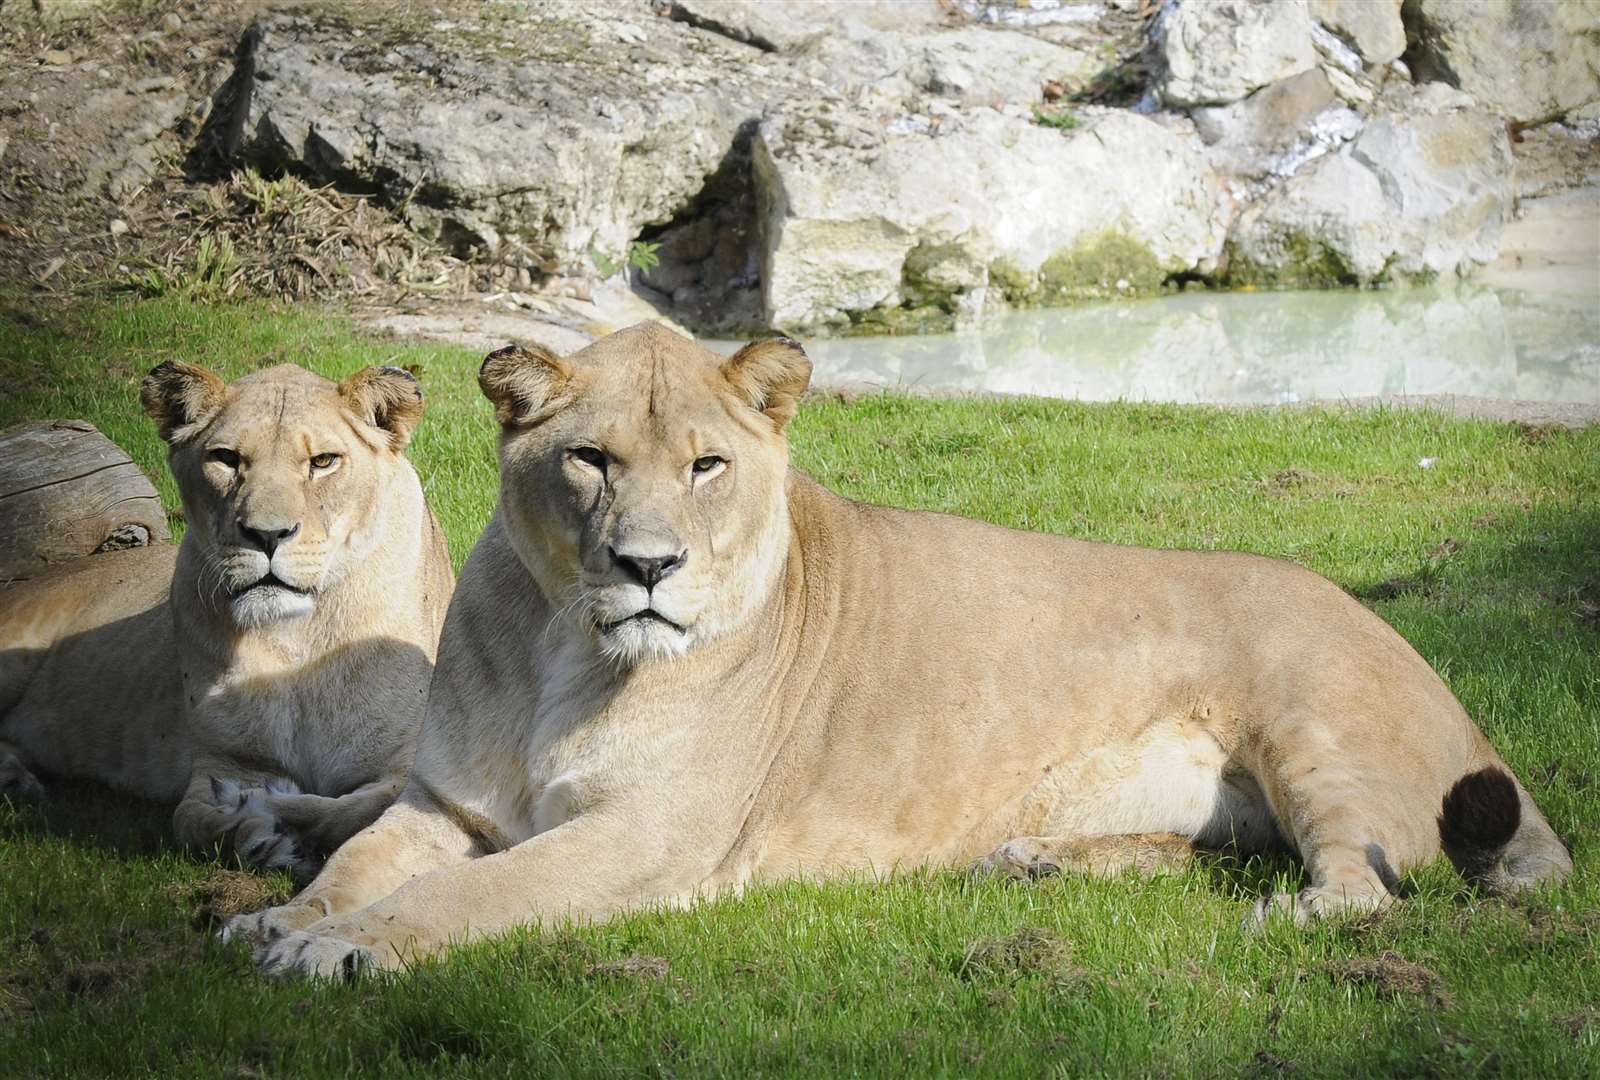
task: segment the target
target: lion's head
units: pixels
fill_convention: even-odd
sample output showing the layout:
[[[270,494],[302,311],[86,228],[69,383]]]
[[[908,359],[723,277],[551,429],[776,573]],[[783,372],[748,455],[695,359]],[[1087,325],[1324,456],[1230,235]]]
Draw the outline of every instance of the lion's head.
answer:
[[[769,592],[786,552],[788,533],[785,487],[788,458],[784,431],[810,378],[811,364],[797,343],[781,339],[752,343],[727,360],[667,329],[649,322],[612,335],[564,359],[542,349],[505,348],[487,357],[478,378],[501,423],[501,514],[518,555],[559,614],[593,639],[602,654],[624,663],[679,655],[733,628]]]
[[[385,493],[405,465],[401,454],[424,410],[420,387],[409,373],[396,368],[367,367],[337,384],[294,365],[276,366],[226,384],[214,372],[173,360],[156,367],[142,384],[141,399],[169,446],[169,463],[180,490],[189,529],[185,540],[198,554],[200,598],[242,628],[306,616],[316,610],[319,598],[380,544],[385,526]]]

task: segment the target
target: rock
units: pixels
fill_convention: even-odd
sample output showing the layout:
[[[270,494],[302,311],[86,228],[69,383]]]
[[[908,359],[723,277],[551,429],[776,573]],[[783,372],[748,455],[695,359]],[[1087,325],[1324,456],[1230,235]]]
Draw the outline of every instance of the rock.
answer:
[[[1313,0],[1310,12],[1319,23],[1341,39],[1369,66],[1381,66],[1396,60],[1404,53],[1407,43],[1401,12],[1403,0]]]
[[[164,30],[175,33],[183,28],[183,21],[181,16],[174,12],[170,12],[162,17],[162,26]]]
[[[1227,175],[1252,181],[1292,175],[1301,165],[1355,134],[1361,122],[1350,110],[1342,109],[1326,74],[1319,68],[1312,69],[1262,89],[1243,100],[1229,105],[1196,108],[1190,113],[1199,133],[1210,149],[1208,155],[1214,168]]]
[[[1530,0],[1487,0],[1469,5],[1456,0],[1407,0],[1404,13],[1415,44],[1408,58],[1419,81],[1443,80],[1469,93],[1485,107],[1521,123],[1545,121],[1600,99],[1600,3],[1595,0],[1565,0],[1547,3]]]
[[[1181,0],[1176,6],[1165,9],[1156,26],[1157,90],[1163,104],[1178,107],[1223,104],[1239,100],[1256,89],[1306,71],[1318,62],[1312,39],[1313,23],[1304,0],[1277,0],[1268,4],[1247,0]]]
[[[115,218],[110,221],[109,226],[109,231],[112,236],[119,236],[127,234],[130,230],[128,223],[120,218]]]
[[[765,315],[770,325],[795,332],[847,329],[897,331],[945,328],[975,319],[987,303],[1057,303],[1090,297],[1150,293],[1171,273],[1209,267],[1222,245],[1218,179],[1207,165],[1197,138],[1128,112],[1086,108],[1080,129],[1064,132],[982,109],[943,135],[889,135],[846,126],[849,118],[826,111],[792,111],[769,118],[758,131],[752,153],[761,224]]]
[[[826,26],[819,23],[814,5],[781,0],[662,0],[656,6],[674,19],[769,52],[790,52],[826,31]]]
[[[616,261],[646,224],[665,222],[692,197],[724,158],[741,124],[761,110],[757,93],[783,93],[788,70],[745,47],[660,19],[644,45],[621,41],[605,19],[562,6],[548,11],[492,24],[495,37],[485,42],[483,27],[418,33],[376,11],[359,39],[341,22],[282,15],[263,18],[249,32],[244,68],[252,73],[250,94],[240,96],[241,152],[248,160],[302,171],[322,181],[369,186],[404,208],[411,222],[462,255],[476,254],[558,275],[592,272],[591,250]]]
[[[1010,103],[1034,104],[1042,100],[1042,86],[1048,81],[1058,82],[1068,94],[1083,89],[1104,65],[1094,54],[1067,48],[1008,30],[967,27],[943,33],[924,35],[906,41],[910,69],[908,76],[918,89],[971,105],[983,105],[998,108]]]
[[[1318,159],[1244,211],[1229,233],[1226,277],[1229,283],[1310,287],[1416,281],[1461,276],[1496,258],[1502,224],[1511,204],[1511,157],[1503,123],[1491,113],[1460,107],[1460,98],[1443,86],[1436,91],[1424,89],[1386,103],[1394,109],[1369,121],[1353,142]]]

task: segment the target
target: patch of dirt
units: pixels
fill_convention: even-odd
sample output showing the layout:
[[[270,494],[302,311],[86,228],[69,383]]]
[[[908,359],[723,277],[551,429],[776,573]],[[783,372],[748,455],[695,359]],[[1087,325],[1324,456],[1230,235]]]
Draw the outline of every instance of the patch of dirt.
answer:
[[[256,16],[286,0],[134,0],[95,4],[47,0],[41,14],[15,2],[0,23],[0,286],[48,299],[80,291],[178,292],[215,297],[249,293],[293,299],[462,294],[483,275],[402,226],[397,212],[378,206],[367,197],[311,186],[292,176],[269,179],[227,166],[219,152],[221,119],[232,105],[234,56],[244,30]]]
[[[1012,978],[1038,974],[1053,974],[1071,976],[1077,972],[1069,965],[1070,951],[1067,943],[1049,929],[1025,927],[1007,936],[980,940],[970,945],[957,965],[956,972],[959,977],[968,981]]]
[[[1285,491],[1300,488],[1315,482],[1319,479],[1313,472],[1292,467],[1280,471],[1272,477],[1270,485],[1274,490]]]
[[[196,926],[205,927],[233,916],[287,902],[291,894],[289,889],[270,880],[245,871],[218,869],[196,883],[174,887],[180,898],[194,904],[193,917]]]
[[[1249,1067],[1246,1071],[1248,1075],[1264,1076],[1271,1075],[1287,1075],[1298,1071],[1299,1065],[1296,1060],[1263,1048],[1256,1052]]]
[[[1554,1017],[1556,1024],[1577,1040],[1585,1038],[1591,1030],[1600,1029],[1600,1007],[1590,1006]]]
[[[1424,965],[1406,960],[1392,951],[1386,951],[1376,957],[1367,957],[1329,963],[1326,969],[1331,978],[1338,983],[1372,985],[1379,999],[1388,1001],[1419,996],[1436,1008],[1447,1008],[1452,1001],[1439,975]]]
[[[667,978],[670,972],[670,965],[668,960],[662,957],[637,954],[631,954],[615,960],[593,963],[588,966],[585,973],[592,977],[620,977],[660,981]]]

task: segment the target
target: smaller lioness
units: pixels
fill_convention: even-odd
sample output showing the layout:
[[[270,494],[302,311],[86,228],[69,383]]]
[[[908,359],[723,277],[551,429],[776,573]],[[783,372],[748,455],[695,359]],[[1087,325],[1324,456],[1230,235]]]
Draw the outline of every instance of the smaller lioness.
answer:
[[[1307,887],[1259,905],[1297,919],[1383,907],[1399,874],[1446,852],[1471,876],[1504,890],[1562,877],[1572,864],[1560,841],[1440,679],[1395,631],[1334,585],[1295,565],[1237,553],[1167,551],[1105,545],[845,500],[789,468],[784,432],[811,371],[802,349],[784,340],[754,343],[725,360],[668,330],[649,325],[610,336],[569,357],[512,349],[490,355],[479,377],[502,425],[500,506],[469,558],[446,624],[409,788],[378,822],[337,851],[312,886],[286,906],[234,919],[228,930],[253,938],[267,970],[327,974],[386,965],[523,923],[604,916],[794,875],[964,863],[1022,878],[1069,869],[1098,872],[1181,863],[1196,844],[1257,850],[1283,839],[1305,859]]]
[[[0,795],[28,798],[44,794],[34,773],[95,780],[146,799],[178,802],[174,823],[179,840],[198,849],[226,844],[244,861],[309,876],[328,852],[377,818],[402,788],[411,760],[453,575],[443,534],[403,451],[424,410],[421,389],[408,371],[368,367],[338,384],[287,364],[228,383],[201,367],[169,361],[143,381],[142,400],[166,441],[189,527],[181,543],[91,557],[0,591]]]

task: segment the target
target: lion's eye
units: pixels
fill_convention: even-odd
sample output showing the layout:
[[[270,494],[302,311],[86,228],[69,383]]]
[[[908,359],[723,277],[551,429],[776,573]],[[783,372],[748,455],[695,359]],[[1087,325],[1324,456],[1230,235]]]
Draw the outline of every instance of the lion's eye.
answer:
[[[569,452],[572,457],[587,466],[602,472],[606,471],[607,463],[607,458],[604,452],[593,446],[578,446],[572,448]]]
[[[717,469],[725,463],[725,459],[715,455],[707,455],[696,459],[693,463],[692,469],[695,474],[707,474]]]
[[[231,470],[237,470],[241,462],[241,457],[237,452],[231,449],[218,447],[211,450],[207,455],[207,461],[218,463]]]
[[[340,460],[338,454],[326,453],[314,455],[310,460],[310,465],[313,472],[322,472],[333,468]]]

